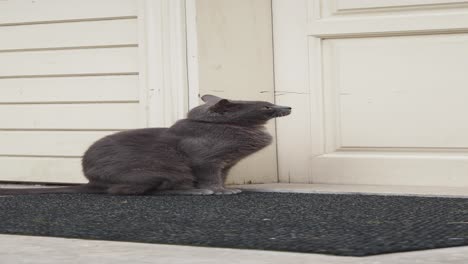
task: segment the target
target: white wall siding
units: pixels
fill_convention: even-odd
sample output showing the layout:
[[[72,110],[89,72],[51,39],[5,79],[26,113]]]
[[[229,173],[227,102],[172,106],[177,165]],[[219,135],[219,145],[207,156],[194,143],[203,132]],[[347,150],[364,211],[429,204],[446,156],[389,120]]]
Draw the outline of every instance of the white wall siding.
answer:
[[[136,45],[137,41],[137,32],[135,31],[137,24],[137,18],[126,18],[122,19],[90,21],[35,24],[16,26],[8,26],[0,27],[0,50],[5,51],[28,49],[50,49],[79,47],[108,46]]]
[[[136,0],[38,0],[34,1],[28,0],[15,0],[13,1],[0,1],[0,25],[31,24],[58,22],[76,21],[85,20],[106,20],[132,17],[136,18],[138,7]]]
[[[81,175],[80,157],[89,145],[97,139],[119,130],[144,126],[146,117],[144,111],[145,95],[141,93],[139,76],[138,0],[48,0],[28,1],[18,0],[16,1],[0,1],[0,122],[0,166],[2,170],[1,181],[31,181],[82,182],[86,179]]]
[[[0,104],[31,103],[72,103],[97,102],[133,102],[137,103],[139,100],[139,94],[137,89],[134,88],[138,86],[138,75],[130,74],[128,75],[114,75],[92,76],[77,76],[62,78],[51,77],[33,78],[12,78],[0,79],[1,94],[0,99]]]

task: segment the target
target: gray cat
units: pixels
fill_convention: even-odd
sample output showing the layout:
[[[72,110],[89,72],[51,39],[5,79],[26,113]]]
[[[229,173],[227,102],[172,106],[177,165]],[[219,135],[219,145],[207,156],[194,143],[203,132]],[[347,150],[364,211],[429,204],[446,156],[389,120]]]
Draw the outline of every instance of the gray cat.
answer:
[[[90,182],[82,185],[54,188],[0,189],[0,194],[76,193],[98,193],[118,195],[138,195],[159,193],[180,194],[237,194],[241,190],[224,188],[224,183],[229,170],[242,159],[262,149],[270,144],[272,139],[263,126],[270,119],[291,114],[291,108],[276,105],[262,101],[236,101],[224,99],[211,95],[206,95],[201,98],[206,103],[191,110],[186,119],[180,120],[168,128],[151,128],[128,130],[104,137],[96,142],[86,151],[82,160],[83,173]]]

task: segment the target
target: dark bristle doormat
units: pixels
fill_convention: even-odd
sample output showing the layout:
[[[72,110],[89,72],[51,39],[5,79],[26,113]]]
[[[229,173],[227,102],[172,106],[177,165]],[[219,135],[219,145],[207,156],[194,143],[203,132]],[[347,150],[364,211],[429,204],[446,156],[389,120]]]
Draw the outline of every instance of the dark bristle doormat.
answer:
[[[0,233],[90,239],[185,245],[316,253],[350,256],[361,256],[385,253],[468,245],[468,199],[362,195],[267,193],[243,193],[238,195],[216,196],[121,196],[54,194],[44,195],[0,196]]]

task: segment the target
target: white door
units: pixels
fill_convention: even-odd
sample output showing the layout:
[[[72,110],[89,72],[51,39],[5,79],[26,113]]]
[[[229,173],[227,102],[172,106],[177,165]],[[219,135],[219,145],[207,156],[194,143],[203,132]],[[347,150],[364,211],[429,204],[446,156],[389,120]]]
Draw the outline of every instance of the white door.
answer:
[[[275,58],[275,77],[276,101],[280,104],[293,106],[293,115],[288,119],[278,120],[278,145],[280,182],[306,182],[317,183],[441,186],[468,186],[468,1],[450,0],[273,0],[273,18]]]

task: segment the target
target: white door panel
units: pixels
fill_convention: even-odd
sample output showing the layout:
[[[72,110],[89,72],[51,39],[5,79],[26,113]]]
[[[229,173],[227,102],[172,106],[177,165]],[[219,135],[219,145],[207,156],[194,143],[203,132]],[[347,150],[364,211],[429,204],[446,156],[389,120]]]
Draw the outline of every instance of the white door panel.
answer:
[[[309,10],[308,35],[324,38],[334,37],[339,38],[346,36],[382,35],[413,34],[429,33],[429,31],[447,33],[452,32],[456,33],[465,30],[468,26],[468,1],[464,0],[456,1],[446,0],[380,0],[376,1],[366,0],[308,0],[307,7],[302,7]],[[296,5],[299,1],[295,0],[291,3]]]
[[[467,0],[333,0],[327,2],[332,2],[338,11],[363,9],[388,8],[417,7],[421,7],[439,5],[444,5],[454,4],[467,3]]]
[[[278,103],[287,101],[295,110],[291,119],[278,123],[279,178],[285,182],[294,182],[439,186],[468,186],[468,91],[468,74],[468,33],[468,1],[419,0],[409,1],[388,0],[374,1],[359,0],[347,1],[298,0],[294,1],[276,0],[273,4],[273,14],[275,42],[275,85]],[[293,154],[281,155],[282,150],[300,154],[304,162],[298,163]],[[302,75],[304,68],[308,69],[306,76]],[[290,77],[297,75],[293,82]],[[289,8],[279,8],[285,5]]]
[[[338,140],[336,148],[357,147],[408,147],[455,148],[468,147],[468,114],[468,105],[465,101],[468,97],[466,66],[468,61],[468,34],[448,34],[443,35],[342,39],[325,40],[323,44],[324,88],[326,96],[325,101],[330,108],[326,109],[325,118],[335,120],[336,128],[327,129],[328,135]]]

